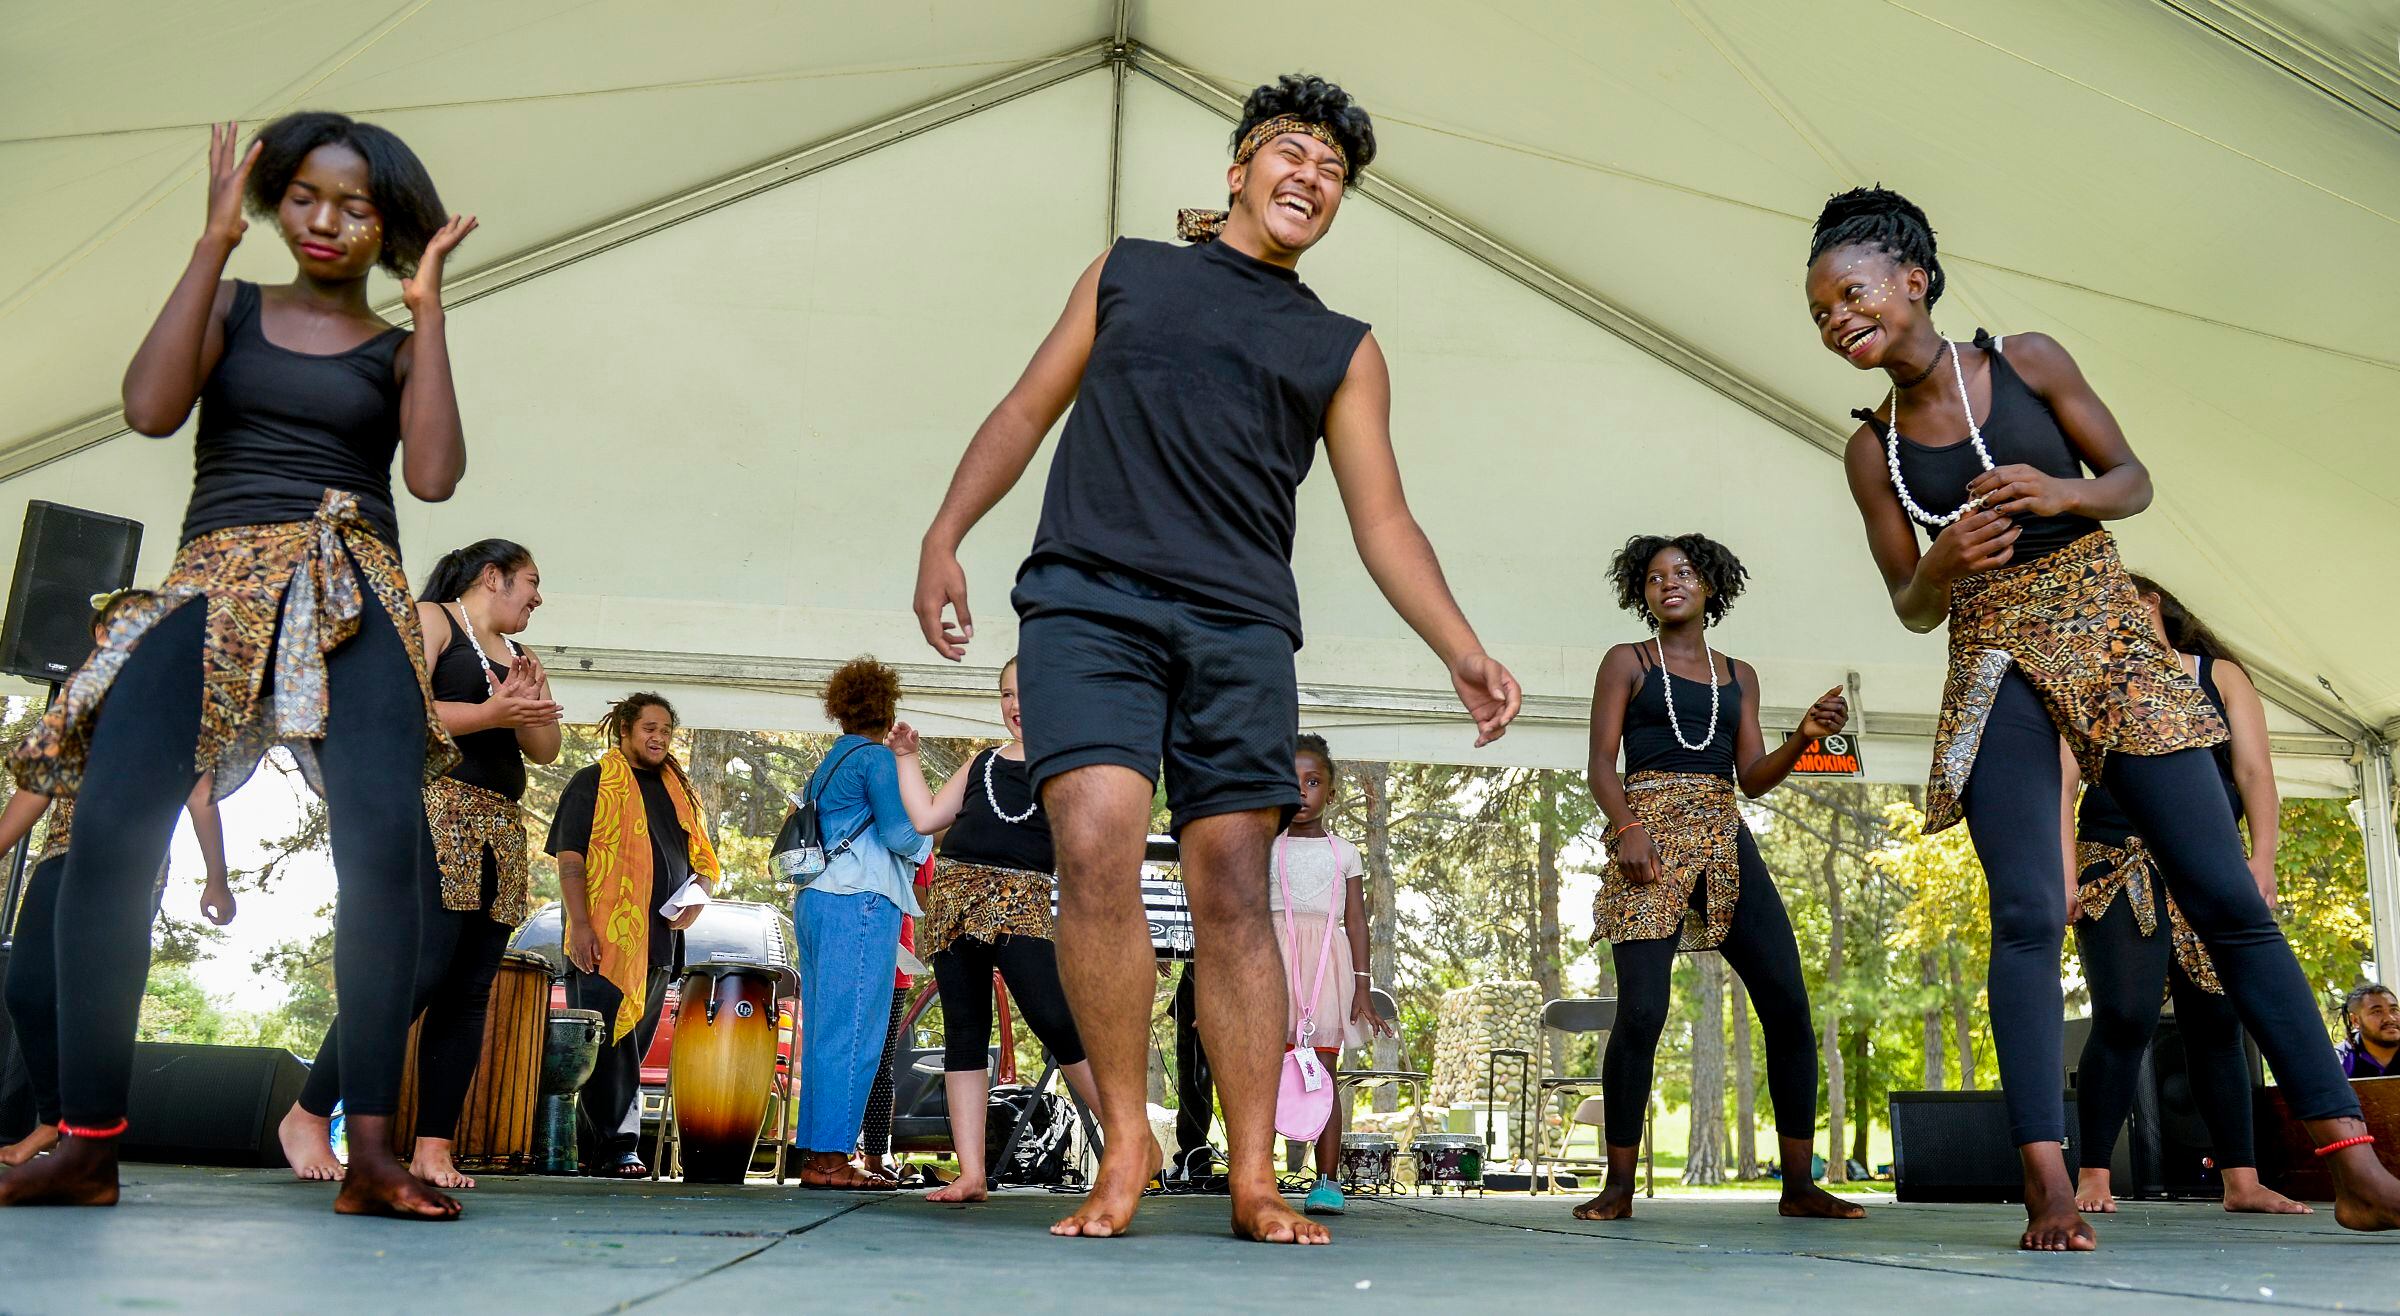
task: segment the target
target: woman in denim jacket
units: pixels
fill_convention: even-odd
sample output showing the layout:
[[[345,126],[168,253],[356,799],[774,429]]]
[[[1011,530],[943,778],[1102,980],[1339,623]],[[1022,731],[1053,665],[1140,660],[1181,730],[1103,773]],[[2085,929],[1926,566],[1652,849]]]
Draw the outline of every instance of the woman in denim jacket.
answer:
[[[911,887],[914,870],[931,850],[932,840],[913,829],[899,790],[896,759],[883,743],[893,724],[901,688],[897,672],[867,656],[840,668],[827,683],[823,706],[842,731],[809,783],[828,853],[827,867],[799,890],[793,907],[801,985],[801,1069],[794,1148],[806,1153],[800,1180],[808,1188],[889,1192],[896,1183],[868,1175],[850,1163],[884,1040],[902,914],[921,915]]]

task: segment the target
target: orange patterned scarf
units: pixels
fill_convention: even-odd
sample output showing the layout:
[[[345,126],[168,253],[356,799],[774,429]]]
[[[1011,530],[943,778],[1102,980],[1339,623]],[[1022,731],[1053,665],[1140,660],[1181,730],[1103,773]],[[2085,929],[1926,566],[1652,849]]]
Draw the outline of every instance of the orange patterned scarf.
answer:
[[[653,890],[654,855],[647,817],[630,759],[614,747],[600,761],[600,777],[585,865],[587,899],[593,924],[601,939],[600,974],[623,994],[610,1039],[613,1043],[634,1030],[644,1016],[649,963],[647,941]],[[698,813],[697,801],[680,764],[670,754],[661,773],[679,821],[688,838],[688,859],[692,874],[713,890],[720,875],[718,862]]]

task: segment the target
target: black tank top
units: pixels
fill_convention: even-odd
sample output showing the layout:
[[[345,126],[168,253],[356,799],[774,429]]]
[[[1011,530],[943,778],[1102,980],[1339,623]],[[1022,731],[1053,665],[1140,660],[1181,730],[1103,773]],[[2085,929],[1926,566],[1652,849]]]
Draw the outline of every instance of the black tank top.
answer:
[[[1720,655],[1719,707],[1714,738],[1698,751],[1684,748],[1668,718],[1665,692],[1667,683],[1655,650],[1646,644],[1635,646],[1645,673],[1627,708],[1622,736],[1626,775],[1647,771],[1736,777],[1735,743],[1742,706],[1742,690],[1730,659]],[[1685,742],[1708,733],[1711,717],[1711,691],[1704,681],[1675,677],[1672,683],[1676,714]]]
[[[2001,351],[2000,342],[1979,328],[1972,341],[1990,364],[1990,409],[1980,428],[1994,466],[2025,464],[2058,478],[2080,478],[2087,473],[2046,402],[2015,372]],[[1967,485],[1984,470],[1969,439],[1938,447],[1917,443],[1904,433],[1899,440],[1900,471],[1917,505],[1935,515],[1944,515],[1968,501]],[[2010,564],[2031,562],[2100,528],[2098,521],[2079,515],[2016,517],[2021,532]],[[1888,442],[1887,426],[1869,410],[1852,412]]]
[[[521,801],[528,781],[524,759],[513,728],[497,727],[454,737],[462,757],[447,775],[464,783]],[[474,704],[487,702],[491,693],[480,661],[455,608],[444,605],[443,612],[450,626],[451,638],[438,655],[429,675],[436,701]],[[505,679],[506,671],[495,667],[490,672],[493,679]]]
[[[1056,872],[1053,844],[1047,814],[1037,809],[1023,821],[1011,823],[994,812],[985,790],[985,772],[991,771],[991,795],[997,798],[1001,810],[1011,817],[1025,813],[1034,800],[1027,764],[998,756],[998,750],[986,750],[969,763],[967,786],[959,814],[942,840],[941,855],[958,861],[1043,873]]]
[[[399,441],[399,387],[393,361],[408,332],[395,327],[346,352],[324,355],[294,352],[267,341],[261,326],[261,295],[257,285],[238,281],[223,329],[223,351],[201,394],[195,452],[195,481],[183,529],[183,540],[226,527],[307,520],[329,488],[356,494],[361,512],[380,537],[396,545],[398,538],[389,474]]]
[[[2088,782],[2078,807],[2077,840],[2119,847],[2137,830],[2106,789],[2096,782]],[[2234,774],[2230,739],[2213,746],[2211,750],[2236,821],[2243,817],[2243,802]],[[2198,681],[2203,693],[2222,718],[2227,708],[2214,674],[2214,660],[2206,655],[2198,655]]]
[[[1030,564],[1048,557],[1126,571],[1284,629],[1298,646],[1301,629],[1291,558],[1296,521],[1296,490],[1310,470],[1327,409],[1368,326],[1328,310],[1291,270],[1251,258],[1221,240],[1190,247],[1124,238],[1110,250],[1098,281],[1096,338],[1050,471]]]

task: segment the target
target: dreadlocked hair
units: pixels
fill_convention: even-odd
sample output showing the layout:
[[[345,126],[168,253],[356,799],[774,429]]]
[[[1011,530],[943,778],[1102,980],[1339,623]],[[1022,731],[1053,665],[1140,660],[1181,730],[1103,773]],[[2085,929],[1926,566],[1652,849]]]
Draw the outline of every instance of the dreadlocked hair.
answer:
[[[1720,621],[1746,586],[1747,570],[1731,550],[1702,534],[1694,532],[1674,536],[1636,535],[1614,556],[1609,569],[1620,607],[1645,620],[1655,630],[1659,622],[1647,604],[1645,586],[1651,564],[1658,554],[1672,547],[1684,552],[1710,592],[1704,604],[1706,620],[1712,625]]]
[[[600,730],[613,742],[622,740],[629,734],[646,708],[655,707],[665,710],[672,726],[681,724],[670,702],[658,693],[644,691],[630,694],[612,706],[600,724]]]
[[[1925,268],[1930,279],[1926,300],[1927,308],[1937,303],[1946,287],[1946,276],[1938,259],[1935,233],[1922,209],[1902,195],[1879,186],[1852,189],[1829,198],[1815,224],[1809,255],[1811,265],[1827,251],[1858,244],[1879,249],[1903,262]]]
[[[1324,770],[1329,784],[1339,779],[1339,766],[1332,756],[1327,742],[1323,736],[1315,733],[1302,733],[1296,739],[1296,755],[1309,755],[1318,758]]]
[[[2203,655],[2213,660],[2238,663],[2238,659],[2224,642],[2169,591],[2154,579],[2134,572],[2131,578],[2139,595],[2154,595],[2159,599],[2160,611],[2171,646],[2179,651]]]
[[[1342,87],[1316,75],[1291,73],[1282,75],[1273,83],[1261,85],[1250,92],[1230,140],[1235,150],[1252,129],[1268,119],[1289,116],[1324,127],[1337,139],[1347,160],[1347,182],[1354,182],[1375,157],[1377,146],[1371,118]]]

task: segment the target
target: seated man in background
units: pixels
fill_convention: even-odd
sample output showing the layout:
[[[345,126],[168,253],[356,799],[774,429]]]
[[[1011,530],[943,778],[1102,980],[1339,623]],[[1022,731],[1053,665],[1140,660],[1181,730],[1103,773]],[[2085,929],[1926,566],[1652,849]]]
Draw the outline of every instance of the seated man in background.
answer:
[[[2349,1038],[2335,1049],[2345,1074],[2354,1079],[2400,1075],[2400,999],[2389,986],[2371,983],[2354,987],[2345,1000],[2345,1018]]]

